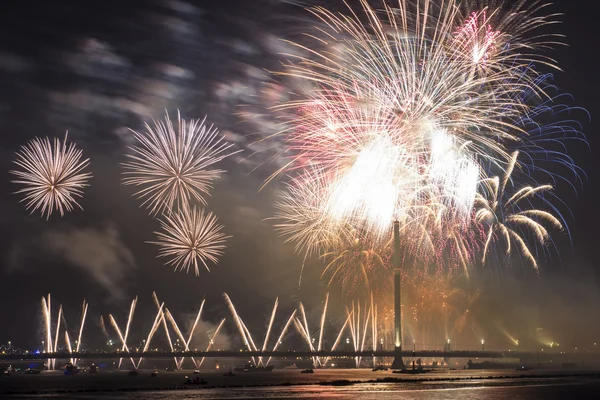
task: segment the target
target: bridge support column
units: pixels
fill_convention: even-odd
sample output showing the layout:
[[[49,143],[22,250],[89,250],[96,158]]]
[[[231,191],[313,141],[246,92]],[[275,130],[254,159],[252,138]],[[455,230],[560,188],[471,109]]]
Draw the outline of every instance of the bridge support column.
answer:
[[[401,277],[400,272],[401,260],[400,251],[401,253],[400,245],[399,222],[395,221],[393,225],[393,266],[395,271],[394,276],[394,326],[395,354],[391,369],[405,369],[401,354],[402,348],[401,310]]]

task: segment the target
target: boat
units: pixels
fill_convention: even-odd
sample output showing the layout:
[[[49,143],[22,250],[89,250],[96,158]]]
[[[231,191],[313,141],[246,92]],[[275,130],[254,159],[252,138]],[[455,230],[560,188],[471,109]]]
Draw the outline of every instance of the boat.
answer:
[[[76,375],[79,373],[79,369],[71,363],[69,363],[65,365],[65,370],[64,374],[67,375]]]
[[[133,370],[129,372],[128,375],[131,376],[139,376],[139,372],[137,370]]]
[[[475,370],[482,369],[509,369],[513,370],[521,365],[514,363],[494,362],[486,361],[475,363],[469,360],[467,364],[467,369],[471,369]]]
[[[528,366],[523,365],[515,369],[515,371],[528,371],[532,370],[532,368]]]
[[[40,374],[41,371],[37,369],[28,368],[23,372],[26,374]]]
[[[243,365],[239,365],[234,368],[234,371],[239,372],[270,372],[273,370],[273,366],[257,366],[249,364],[245,364]]]
[[[158,371],[153,371],[155,372],[152,372],[150,376],[153,377],[153,378],[158,376]]]
[[[89,371],[87,371],[91,374],[95,374],[98,373],[98,368],[95,364],[91,364],[89,368]]]
[[[208,382],[203,379],[204,378],[196,377],[193,379],[187,376],[185,376],[184,379],[184,384],[199,385],[206,385],[207,383]]]
[[[309,368],[302,370],[301,373],[305,373],[310,374],[314,373],[314,370],[312,368]]]
[[[231,371],[228,372],[222,375],[225,376],[230,377],[237,376]]]

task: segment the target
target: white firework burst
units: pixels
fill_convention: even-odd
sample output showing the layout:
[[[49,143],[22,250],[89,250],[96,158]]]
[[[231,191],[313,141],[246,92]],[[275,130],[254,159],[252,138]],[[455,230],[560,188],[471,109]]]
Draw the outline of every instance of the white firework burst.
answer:
[[[82,150],[76,148],[74,143],[67,143],[68,133],[62,143],[57,137],[51,142],[49,138],[35,138],[22,147],[16,154],[17,158],[14,163],[22,169],[9,171],[18,178],[12,182],[26,186],[15,193],[25,195],[21,201],[26,203],[26,209],[33,213],[39,210],[44,217],[48,220],[53,211],[59,211],[62,217],[66,211],[72,211],[75,205],[81,209],[81,205],[77,202],[76,197],[82,197],[84,187],[89,186],[87,182],[91,177],[91,173],[83,171],[90,165],[89,159],[81,160]]]
[[[177,212],[168,213],[160,220],[162,232],[155,232],[158,241],[149,242],[159,246],[159,257],[167,257],[171,259],[165,264],[174,266],[176,270],[185,270],[187,273],[192,265],[197,277],[200,272],[200,264],[210,271],[207,262],[218,263],[218,257],[222,255],[225,247],[225,242],[229,237],[223,231],[223,226],[219,224],[215,215],[202,209],[184,207]]]
[[[214,164],[235,153],[229,151],[233,145],[228,143],[213,125],[206,126],[206,119],[185,121],[178,113],[176,130],[167,113],[163,122],[154,120],[154,128],[145,123],[146,131],[141,133],[131,130],[138,144],[131,147],[133,154],[127,154],[129,161],[123,164],[125,170],[123,184],[141,187],[134,195],[143,201],[142,205],[148,208],[153,216],[164,210],[187,206],[193,199],[204,205],[214,180],[225,171],[214,168]]]

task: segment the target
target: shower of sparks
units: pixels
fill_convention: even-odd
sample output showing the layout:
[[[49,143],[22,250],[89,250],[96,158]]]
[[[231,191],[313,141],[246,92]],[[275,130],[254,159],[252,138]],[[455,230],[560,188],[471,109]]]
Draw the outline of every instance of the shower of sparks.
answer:
[[[213,125],[207,126],[206,119],[186,121],[178,114],[176,128],[167,114],[164,121],[153,121],[155,126],[145,125],[146,132],[131,131],[138,144],[131,147],[132,153],[127,155],[129,161],[123,164],[125,170],[123,182],[126,185],[133,185],[140,188],[134,195],[143,201],[142,205],[149,209],[152,215],[156,215],[162,211],[188,206],[190,202],[197,201],[204,205],[214,180],[225,171],[215,168],[215,164],[236,152],[230,150],[233,145],[226,142]]]
[[[26,203],[26,209],[33,213],[39,210],[48,220],[54,211],[58,211],[62,217],[65,212],[71,212],[75,206],[82,208],[75,198],[83,196],[83,188],[87,186],[91,174],[85,171],[89,164],[89,159],[82,160],[82,150],[76,148],[74,143],[67,143],[68,134],[62,143],[57,137],[52,143],[49,138],[35,138],[25,145],[16,153],[17,159],[13,162],[22,169],[10,171],[18,178],[12,182],[26,186],[15,193],[25,195],[21,201]]]
[[[225,241],[230,237],[222,232],[223,226],[218,224],[216,216],[209,212],[195,208],[191,209],[183,208],[177,212],[164,215],[160,220],[162,231],[156,233],[157,241],[148,242],[160,246],[158,257],[167,257],[171,259],[165,264],[187,272],[193,266],[196,276],[200,275],[200,266],[202,265],[209,271],[208,262],[217,263],[218,257],[222,255],[225,247]]]

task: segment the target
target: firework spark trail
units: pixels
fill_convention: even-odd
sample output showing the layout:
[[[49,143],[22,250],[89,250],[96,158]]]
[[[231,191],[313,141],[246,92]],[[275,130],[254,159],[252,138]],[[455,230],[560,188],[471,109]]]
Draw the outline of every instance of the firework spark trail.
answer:
[[[325,327],[326,315],[328,306],[329,294],[330,293],[326,293],[326,296],[322,313],[321,318],[320,324],[319,339],[317,347],[317,351],[321,351],[322,349],[323,337]],[[322,365],[320,357],[317,357],[317,361],[319,365]]]
[[[125,169],[123,183],[127,185],[133,185],[141,188],[134,195],[143,201],[142,205],[149,209],[152,215],[156,215],[163,211],[189,207],[191,201],[197,201],[206,206],[206,200],[215,179],[225,171],[217,169],[213,165],[238,152],[230,150],[233,145],[226,142],[213,125],[206,126],[206,116],[202,121],[196,120],[187,121],[182,119],[178,110],[176,131],[167,113],[164,122],[154,120],[154,128],[145,123],[146,133],[131,131],[138,144],[130,148],[134,154],[127,154],[129,161],[123,164]]]
[[[109,318],[113,326],[117,330],[122,342],[122,346],[121,351],[125,351],[125,350],[129,351],[127,347],[126,342],[128,337],[130,326],[133,316],[137,302],[138,297],[136,296],[132,301],[128,315],[128,318],[124,335],[122,335],[120,330],[117,325],[116,321],[112,315],[109,315]],[[118,369],[120,369],[122,362],[122,358],[119,358]],[[135,363],[131,357],[132,364],[135,366]]]
[[[171,259],[165,265],[171,265],[178,269],[189,272],[190,267],[194,267],[195,275],[199,276],[200,271],[199,264],[203,265],[210,272],[207,261],[217,264],[218,257],[222,255],[226,239],[231,238],[222,232],[223,226],[218,224],[216,216],[211,213],[195,208],[184,208],[175,213],[166,214],[159,220],[163,231],[155,232],[157,240],[147,242],[158,245],[159,249],[158,257],[167,257]]]
[[[184,345],[184,351],[189,351],[189,344],[193,336],[196,326],[200,319],[202,312],[204,306],[205,300],[203,300],[200,307],[193,325],[188,335],[188,339],[186,341],[179,327],[174,318],[168,309],[165,310],[165,314],[172,325],[179,338]],[[182,357],[179,361],[178,365],[178,369],[180,369],[186,357]],[[197,363],[194,357],[191,357],[193,363],[196,368],[198,367]]]
[[[233,304],[229,296],[225,293],[223,293],[223,297],[224,297],[226,301],[230,311],[231,312],[237,327],[243,340],[249,352],[253,350],[253,347],[250,346],[253,342],[249,336],[249,333],[242,321]],[[253,356],[252,358],[253,362],[255,362]]]
[[[52,317],[51,298],[51,294],[49,293],[46,298],[42,297],[41,303],[44,316],[46,332],[46,349],[47,353],[53,353],[57,351],[58,345],[58,340],[60,327],[60,323],[62,319],[62,305],[59,306],[59,310],[57,320],[57,324],[55,338],[53,344],[52,335]],[[54,369],[55,367],[56,359],[48,359],[48,369]]]
[[[275,317],[278,306],[278,296],[275,301],[274,305],[269,322],[265,336],[265,337],[261,351],[265,351],[267,348],[268,340],[269,340],[272,327]],[[259,357],[259,363],[262,365],[263,361],[262,357]]]
[[[134,314],[137,303],[138,297],[136,296],[132,302],[129,313],[125,332],[124,339],[123,348],[128,338],[129,333],[132,319]],[[120,369],[122,359],[120,359],[118,368]],[[132,358],[131,360],[133,364],[134,363]],[[122,351],[126,349],[122,348]]]
[[[106,326],[103,315],[100,315],[100,319],[99,324],[100,324],[100,328],[105,338],[106,339],[110,338],[106,329]]]
[[[253,351],[257,351],[258,350],[252,337],[248,329],[243,320],[240,316],[240,322],[245,333],[247,338],[249,339],[250,344]]]
[[[360,347],[360,352],[364,351],[365,340],[367,335],[369,322],[372,314],[372,309],[370,309],[366,314],[366,319],[364,322],[362,336]],[[361,362],[361,357],[357,357],[357,367],[359,367]]]
[[[68,351],[72,356],[73,351],[69,335],[67,330],[65,330],[65,343]],[[72,364],[74,363],[74,359],[72,358],[70,358],[70,363]]]
[[[323,337],[325,324],[328,305],[329,295],[327,292],[325,300],[322,314],[321,318],[320,327],[319,338],[317,350],[320,351],[322,350]]]
[[[212,347],[214,343],[214,340],[217,336],[226,319],[224,318],[223,318],[217,327],[213,335],[209,339],[209,343],[205,351],[209,351]],[[203,356],[198,365],[199,369],[202,365],[205,359]]]
[[[89,166],[89,158],[81,161],[82,151],[76,148],[74,143],[67,145],[67,134],[63,143],[58,138],[54,138],[54,147],[48,138],[35,138],[17,152],[17,159],[13,162],[23,170],[15,170],[9,171],[18,178],[14,183],[26,185],[15,193],[25,195],[21,202],[26,202],[26,209],[32,212],[40,210],[42,215],[48,220],[53,211],[59,211],[62,217],[67,212],[73,211],[74,206],[82,208],[75,198],[83,195],[82,189],[86,186],[91,174],[83,171]]]
[[[240,316],[240,322],[243,329],[245,333],[246,337],[249,341],[251,348],[252,351],[256,351],[258,350],[250,333],[248,329],[243,321]],[[252,357],[252,360],[255,365],[257,365],[254,357]]]
[[[150,347],[151,341],[161,321],[164,317],[163,311],[164,301],[159,307],[154,321],[150,331],[144,345],[143,352],[147,352]],[[143,357],[138,360],[138,364],[133,366],[138,369],[141,364]]]
[[[121,351],[125,351],[130,352],[126,343],[128,338],[129,333],[131,324],[137,303],[138,297],[136,296],[132,301],[128,315],[127,323],[126,325],[125,334],[123,335],[114,317],[110,313],[109,318],[111,323],[117,332],[122,342],[122,346]],[[122,364],[122,358],[119,358],[118,369],[120,369]],[[132,357],[129,357],[135,369],[136,364]]]
[[[353,300],[352,305],[352,312],[347,308],[347,314],[352,316],[350,323],[350,329],[353,342],[354,351],[364,351],[364,348],[370,319],[371,321],[372,309],[367,310],[366,306],[363,310],[359,301],[355,304]],[[357,356],[355,359],[357,369],[360,365],[361,361],[361,357]],[[361,319],[361,311],[364,311],[364,315]]]
[[[78,335],[78,337],[76,345],[76,352],[79,353],[81,345],[82,335],[84,327],[87,314],[88,307],[88,303],[84,298],[82,306],[82,313],[80,323],[80,327]],[[76,365],[78,360],[76,357],[73,362],[74,365]]]
[[[67,350],[72,356],[73,351],[69,335],[67,330],[65,330],[65,344],[67,348]],[[73,363],[73,358],[70,358],[70,362]]]
[[[372,326],[371,324],[372,330],[371,334],[372,336],[372,347],[373,353],[377,351],[378,324],[377,305],[374,301],[373,291],[370,295],[371,303],[371,312],[372,312],[371,316]],[[376,364],[376,359],[373,355],[373,368]]]
[[[126,339],[123,335],[115,319],[112,314],[109,314],[109,320],[111,324],[117,333],[122,343],[122,351],[126,351],[129,352],[129,348],[126,344]],[[131,356],[130,359],[135,369],[136,364]],[[122,358],[119,358],[119,362],[118,367],[120,369]]]
[[[60,328],[61,323],[62,319],[62,303],[59,307],[57,322],[56,331],[54,339],[54,344],[52,348],[53,352],[57,352],[58,347],[58,343]],[[52,359],[53,369],[55,368],[56,360],[57,359]],[[48,302],[48,305],[50,305],[50,302]]]
[[[315,350],[313,340],[308,327],[308,322],[303,304],[300,302],[299,306],[301,314],[302,321],[298,320],[298,325],[301,329],[299,329],[305,338],[309,346],[309,348],[313,353]],[[313,357],[313,362],[316,366],[319,361],[317,357]]]
[[[353,300],[352,305],[352,309],[351,313],[347,308],[347,313],[352,316],[351,321],[349,326],[352,339],[353,347],[354,347],[354,351],[358,351],[358,344],[359,340],[358,335],[360,335],[360,302],[357,308],[355,308],[355,304]],[[356,357],[355,362],[358,368],[359,362],[358,357]]]
[[[302,321],[302,326],[307,340],[312,351],[313,349],[314,351],[314,347],[311,340],[311,336],[308,325],[308,322],[303,304],[304,303],[300,302],[299,307],[301,313]]]
[[[171,352],[175,351],[174,350],[173,345],[171,338],[166,321],[165,314],[163,311],[160,318],[170,347]],[[156,294],[156,292],[153,292],[153,299],[157,308],[161,310],[162,307]],[[177,366],[177,358],[173,357],[174,361]]]
[[[282,342],[283,337],[284,337],[288,330],[291,323],[296,319],[295,317],[297,310],[294,310],[291,314],[286,323],[283,329],[274,346],[272,351],[276,351],[279,346]],[[266,363],[267,366],[272,358],[272,357],[269,357]]]
[[[168,309],[169,308],[165,309],[165,315],[168,321],[169,321],[180,341],[185,344],[185,340],[183,335],[172,315]],[[182,359],[176,360],[176,367],[177,369],[181,369],[181,367],[185,358],[185,357],[180,358]]]
[[[298,318],[294,318],[294,324],[297,330],[308,345],[311,352],[314,352],[314,347],[311,341],[311,339],[310,334],[306,331],[306,327],[304,326],[302,321]],[[316,357],[312,356],[313,361],[313,365],[317,365],[317,362]]]
[[[339,332],[338,335],[331,348],[331,351],[334,351],[337,347],[344,331],[346,327],[350,324],[352,315],[354,311],[352,311],[352,313],[348,313],[346,320]],[[329,361],[330,357],[327,357],[323,365],[327,365],[328,360]]]
[[[185,347],[186,351],[189,350],[189,346],[197,325],[201,317],[203,309],[205,303],[205,299],[203,299],[198,312],[195,320],[189,333],[187,341],[185,343]],[[195,366],[197,366],[197,363],[194,357],[192,357],[192,360]]]
[[[52,344],[51,337],[51,307],[50,309],[51,300],[50,293],[47,299],[43,297],[41,299],[41,304],[44,317],[45,328],[46,332],[46,352],[51,353]],[[48,368],[51,369],[51,359],[48,362]]]

